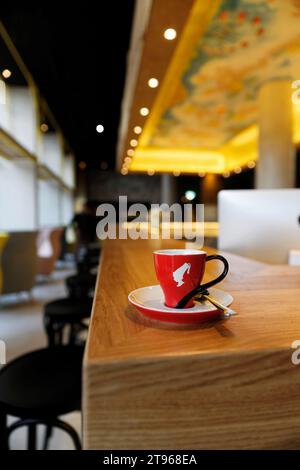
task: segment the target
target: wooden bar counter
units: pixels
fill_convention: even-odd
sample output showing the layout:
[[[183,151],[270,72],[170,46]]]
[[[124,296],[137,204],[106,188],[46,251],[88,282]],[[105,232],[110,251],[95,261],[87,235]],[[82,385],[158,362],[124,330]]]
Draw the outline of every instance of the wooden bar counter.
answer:
[[[230,263],[230,274],[220,287],[234,295],[232,307],[240,314],[230,319],[203,325],[198,329],[159,328],[155,325],[145,326],[128,303],[127,296],[135,288],[157,284],[151,252],[160,248],[185,247],[183,242],[151,240],[110,240],[104,244],[84,362],[83,383],[83,428],[85,449],[279,449],[300,448],[300,365],[292,364],[293,342],[300,339],[300,267],[272,266],[225,253]],[[216,261],[207,264],[206,279],[214,276],[220,267]]]

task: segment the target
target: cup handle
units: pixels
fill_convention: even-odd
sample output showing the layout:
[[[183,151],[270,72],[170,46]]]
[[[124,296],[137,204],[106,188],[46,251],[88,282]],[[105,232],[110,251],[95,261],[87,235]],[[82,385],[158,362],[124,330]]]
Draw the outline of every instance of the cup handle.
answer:
[[[224,266],[223,272],[216,278],[208,282],[197,287],[190,292],[181,299],[178,303],[175,308],[184,308],[184,307],[192,297],[205,291],[214,285],[220,282],[227,276],[229,269],[229,265],[227,260],[222,256],[217,254],[218,255],[210,255],[206,257],[206,262],[213,260],[219,260],[223,262]]]

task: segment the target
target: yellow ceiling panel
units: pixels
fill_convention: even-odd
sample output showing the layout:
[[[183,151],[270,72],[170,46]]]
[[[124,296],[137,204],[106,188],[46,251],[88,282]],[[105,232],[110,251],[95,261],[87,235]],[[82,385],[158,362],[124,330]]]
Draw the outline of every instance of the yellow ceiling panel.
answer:
[[[300,3],[292,0],[207,0],[195,0],[194,4],[157,94],[149,116],[145,124],[132,160],[129,166],[129,171],[179,171],[189,173],[209,172],[214,173],[222,173],[234,170],[256,160],[258,156],[258,92],[261,85],[267,81],[281,79],[293,81],[298,78],[300,63],[300,35],[299,31]],[[294,142],[300,143],[300,106],[293,106],[294,124]]]

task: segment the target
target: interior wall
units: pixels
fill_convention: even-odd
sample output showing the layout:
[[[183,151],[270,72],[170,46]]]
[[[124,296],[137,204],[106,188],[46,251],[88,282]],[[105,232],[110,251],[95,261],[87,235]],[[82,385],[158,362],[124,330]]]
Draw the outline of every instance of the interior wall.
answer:
[[[128,198],[128,202],[155,203],[160,203],[160,194],[161,188],[160,183],[161,179],[159,175],[150,176],[142,174],[132,174],[124,176],[115,172],[103,171],[92,171],[87,173],[86,195],[88,199],[99,201],[117,202],[120,195],[126,195]]]
[[[65,155],[63,161],[63,180],[65,184],[69,187],[73,188],[75,185],[75,164],[73,155]]]
[[[1,98],[4,98],[4,100],[0,102],[0,126],[7,132],[8,132],[10,128],[9,109],[9,105],[8,86],[3,82],[2,81],[2,86],[4,90],[4,96],[1,95]]]
[[[73,217],[74,213],[74,205],[73,194],[70,192],[63,191],[62,194],[62,206],[61,221],[64,226],[69,225]]]
[[[25,160],[20,161],[14,160],[13,161],[0,158],[0,230],[34,230],[36,226],[36,169],[33,162]]]
[[[39,180],[38,185],[38,202],[39,227],[49,227],[60,226],[62,217],[61,214],[62,210],[61,197],[61,191],[57,183],[49,180]]]
[[[61,145],[58,134],[53,133],[49,132],[48,134],[41,135],[41,140],[39,152],[39,158],[40,162],[44,164],[55,174],[61,177],[63,170],[63,157]]]
[[[7,99],[8,99],[9,113],[9,129],[11,133],[19,143],[23,145],[29,152],[35,153],[36,149],[36,116],[34,98],[32,91],[28,87],[12,86],[11,87],[7,87],[9,91]]]

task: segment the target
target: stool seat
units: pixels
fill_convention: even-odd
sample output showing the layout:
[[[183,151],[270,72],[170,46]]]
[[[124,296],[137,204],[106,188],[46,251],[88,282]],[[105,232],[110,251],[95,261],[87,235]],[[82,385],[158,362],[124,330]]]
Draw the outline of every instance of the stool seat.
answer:
[[[44,308],[44,316],[53,319],[57,322],[62,321],[60,322],[76,323],[82,319],[90,317],[91,312],[93,303],[93,298],[87,297],[83,299],[63,298],[55,300],[46,304]]]
[[[60,346],[53,348],[46,348],[34,351],[12,361],[0,371],[0,413],[8,414],[22,418],[45,419],[62,415],[80,409],[81,403],[81,368],[83,353],[83,348],[79,346]]]
[[[70,287],[87,286],[92,288],[95,284],[97,276],[96,274],[88,273],[83,273],[81,274],[73,275],[66,278],[66,285]]]
[[[70,297],[79,299],[88,297],[94,289],[96,281],[97,275],[87,272],[67,277],[65,281],[68,292]]]

